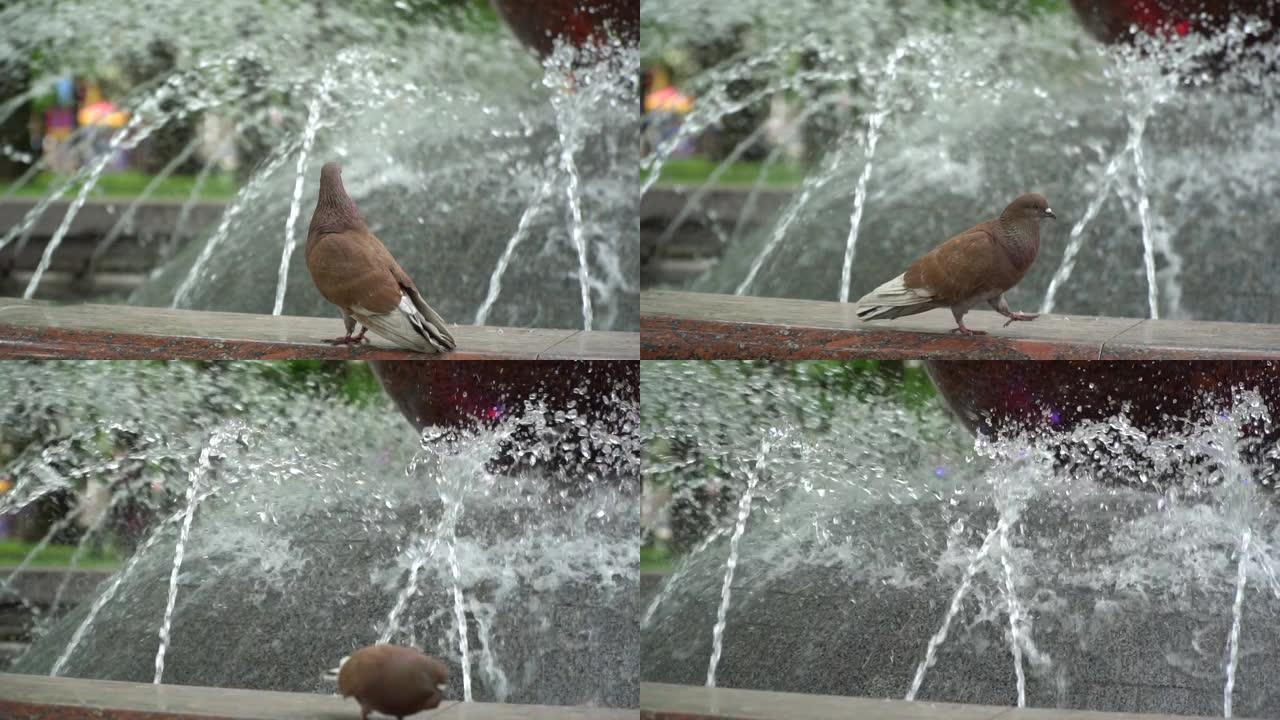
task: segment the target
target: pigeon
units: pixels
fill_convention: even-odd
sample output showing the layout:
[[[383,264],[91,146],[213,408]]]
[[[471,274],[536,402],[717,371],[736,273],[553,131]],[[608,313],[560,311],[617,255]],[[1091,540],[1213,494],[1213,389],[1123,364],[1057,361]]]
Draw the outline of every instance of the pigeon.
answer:
[[[449,674],[447,666],[441,661],[410,648],[387,644],[376,644],[358,650],[341,660],[338,668],[329,671],[329,677],[336,675],[339,691],[343,697],[353,697],[360,703],[362,720],[368,720],[370,712],[377,712],[400,719],[418,712],[435,708],[442,702]]]
[[[372,234],[342,183],[340,165],[329,161],[322,168],[317,204],[310,223],[305,251],[307,266],[319,293],[341,310],[346,330],[345,337],[326,340],[332,344],[357,344],[364,341],[368,329],[392,342],[398,347],[426,353],[439,353],[455,349],[456,344],[443,319],[427,303],[413,281],[403,270],[380,240]],[[362,327],[359,335],[352,335],[358,321]]]
[[[968,329],[963,322],[963,315],[976,304],[985,301],[1007,319],[1005,326],[1015,321],[1031,321],[1038,315],[1011,311],[1003,294],[1019,282],[1036,258],[1040,243],[1040,223],[1043,218],[1056,218],[1045,197],[1035,192],[1019,196],[1003,211],[998,219],[986,221],[951,238],[916,261],[902,274],[878,287],[857,301],[856,313],[861,320],[891,319],[939,308],[950,308],[958,326],[951,331],[966,335],[980,335],[986,332]]]

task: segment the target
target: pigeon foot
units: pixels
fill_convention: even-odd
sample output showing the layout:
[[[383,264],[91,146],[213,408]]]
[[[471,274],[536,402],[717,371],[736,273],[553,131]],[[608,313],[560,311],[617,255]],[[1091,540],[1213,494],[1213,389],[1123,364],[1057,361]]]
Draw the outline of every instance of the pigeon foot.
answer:
[[[334,345],[358,345],[367,341],[361,336],[348,335],[343,337],[322,340],[327,344]]]
[[[1002,326],[1005,327],[1016,321],[1030,321],[1035,319],[1039,316],[1036,314],[1023,313],[1019,312],[1009,314],[1007,322]]]
[[[323,340],[323,342],[333,345],[356,345],[368,342],[365,336],[369,328],[362,326],[360,333],[357,335],[348,334],[343,337]]]

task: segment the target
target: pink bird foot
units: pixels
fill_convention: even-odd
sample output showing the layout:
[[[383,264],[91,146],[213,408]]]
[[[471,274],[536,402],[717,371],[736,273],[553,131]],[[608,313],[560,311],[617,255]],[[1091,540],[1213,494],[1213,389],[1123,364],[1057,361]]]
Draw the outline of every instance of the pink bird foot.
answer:
[[[1006,327],[1016,321],[1030,321],[1036,319],[1039,315],[1017,312],[1013,312],[1008,317],[1008,319],[1002,327]]]
[[[949,332],[970,336],[979,336],[989,334],[985,331],[978,331],[970,329],[962,324],[953,329]]]

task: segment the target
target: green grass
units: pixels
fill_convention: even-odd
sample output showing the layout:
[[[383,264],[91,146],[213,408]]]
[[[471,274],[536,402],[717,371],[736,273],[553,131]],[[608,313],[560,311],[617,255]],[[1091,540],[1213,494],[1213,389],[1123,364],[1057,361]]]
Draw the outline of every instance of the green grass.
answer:
[[[675,158],[665,162],[660,172],[659,185],[699,185],[704,184],[718,166],[719,162],[703,158]],[[770,165],[765,172],[764,186],[774,188],[789,188],[799,185],[805,176],[805,169],[801,164],[790,162],[781,162]],[[739,187],[752,185],[762,174],[762,162],[739,162],[729,165],[716,181],[717,186]]]
[[[32,561],[31,567],[67,567],[77,547],[73,545],[51,545],[46,546]],[[21,563],[36,545],[15,540],[0,540],[0,566],[15,566]],[[96,555],[90,548],[81,557],[77,567],[92,569],[114,569],[119,567],[122,561],[111,549],[104,549],[102,553]]]
[[[642,572],[669,572],[674,565],[677,558],[669,551],[665,545],[647,545],[640,548],[640,568]]]
[[[139,196],[154,176],[135,171],[104,173],[95,185],[89,197],[93,199],[114,198],[131,198]],[[186,199],[191,191],[196,179],[194,175],[171,175],[160,182],[150,197],[156,199]],[[232,175],[218,175],[210,174],[202,188],[200,198],[207,200],[230,200],[239,189]],[[28,198],[44,197],[66,179],[47,171],[39,173],[28,183],[14,193],[11,197]],[[64,193],[64,197],[73,197],[82,183],[74,183]],[[0,195],[6,194],[12,185],[13,180],[0,183]]]

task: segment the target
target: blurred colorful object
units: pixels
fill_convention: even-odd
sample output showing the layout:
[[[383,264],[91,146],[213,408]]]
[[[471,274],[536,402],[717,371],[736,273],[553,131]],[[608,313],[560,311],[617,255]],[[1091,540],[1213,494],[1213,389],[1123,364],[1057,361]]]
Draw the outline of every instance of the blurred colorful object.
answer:
[[[673,87],[668,86],[651,92],[645,97],[644,108],[645,112],[664,112],[684,115],[691,111],[693,103],[692,98],[681,93]]]
[[[62,107],[70,107],[74,105],[75,101],[75,84],[73,78],[69,77],[58,78],[54,83],[54,87],[56,98],[56,104]]]
[[[11,522],[11,516],[4,514],[0,514],[0,539],[9,538]],[[10,490],[11,490],[14,484],[8,477],[0,477],[0,496],[2,496]]]
[[[46,110],[44,116],[44,137],[53,141],[61,141],[67,139],[75,128],[75,115],[73,110],[69,108],[60,108],[54,107]]]
[[[81,109],[78,115],[79,125],[84,126],[98,125],[113,128],[120,128],[127,124],[129,117],[128,113],[120,110],[111,102],[103,100],[87,106]]]
[[[544,57],[551,55],[557,39],[562,39],[576,47],[602,43],[610,33],[629,46],[637,46],[639,39],[639,0],[493,0],[493,5],[520,41]]]
[[[111,128],[119,128],[124,126],[129,118],[129,113],[120,110],[112,103],[104,98],[100,88],[95,81],[90,80],[85,82],[82,106],[77,117],[79,126],[103,126]]]

